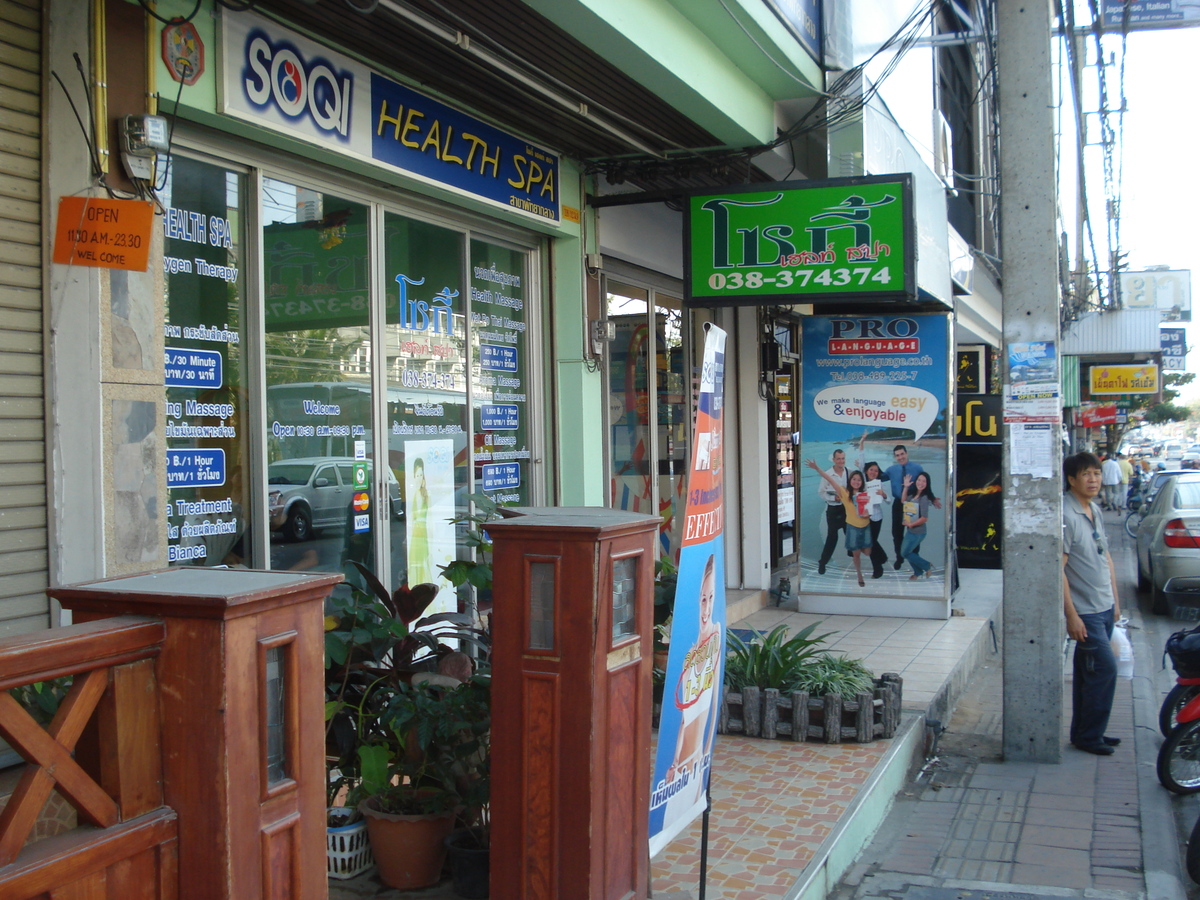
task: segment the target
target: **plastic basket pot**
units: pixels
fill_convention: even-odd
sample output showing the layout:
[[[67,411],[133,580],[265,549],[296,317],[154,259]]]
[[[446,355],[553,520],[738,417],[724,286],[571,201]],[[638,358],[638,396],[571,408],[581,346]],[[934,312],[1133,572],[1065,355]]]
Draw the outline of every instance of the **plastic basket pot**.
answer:
[[[357,877],[372,868],[375,864],[369,845],[366,820],[361,819],[351,824],[327,827],[327,874],[329,878],[342,880]],[[329,808],[328,814],[330,822],[348,819],[354,810],[345,808]]]

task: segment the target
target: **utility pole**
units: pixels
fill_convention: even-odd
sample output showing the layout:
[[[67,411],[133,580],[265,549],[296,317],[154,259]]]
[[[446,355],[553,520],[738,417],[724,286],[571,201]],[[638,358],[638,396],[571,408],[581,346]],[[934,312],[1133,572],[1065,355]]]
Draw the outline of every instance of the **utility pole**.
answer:
[[[1060,350],[1055,168],[1051,57],[1051,0],[1007,1],[996,4],[998,90],[999,94],[1003,305],[1003,380],[1010,382],[1008,348],[1015,343],[1050,341]],[[1001,475],[1004,504],[1003,597],[1003,749],[1006,760],[1060,762],[1063,693],[1062,650],[1064,631],[1061,532],[1061,422],[1049,425],[1043,438],[1050,446],[1036,448],[1049,455],[1051,478],[1040,478],[1014,471],[1011,426],[1007,424]]]

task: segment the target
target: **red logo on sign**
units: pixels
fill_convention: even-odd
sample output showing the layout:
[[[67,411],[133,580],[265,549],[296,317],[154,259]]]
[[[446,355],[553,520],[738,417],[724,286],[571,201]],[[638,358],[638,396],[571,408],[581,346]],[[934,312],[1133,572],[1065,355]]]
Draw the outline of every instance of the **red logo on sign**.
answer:
[[[353,507],[356,512],[364,512],[368,510],[370,503],[369,496],[366,492],[355,493],[353,500]]]

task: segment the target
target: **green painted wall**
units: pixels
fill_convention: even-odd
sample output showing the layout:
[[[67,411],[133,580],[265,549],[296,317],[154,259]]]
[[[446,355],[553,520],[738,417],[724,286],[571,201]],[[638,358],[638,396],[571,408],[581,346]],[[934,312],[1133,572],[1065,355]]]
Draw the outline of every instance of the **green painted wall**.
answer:
[[[741,69],[702,30],[667,0],[581,0],[567,3],[560,0],[524,0],[530,6],[567,31],[588,43],[589,47],[717,136],[724,144],[739,145],[766,142],[774,137],[774,98]]]

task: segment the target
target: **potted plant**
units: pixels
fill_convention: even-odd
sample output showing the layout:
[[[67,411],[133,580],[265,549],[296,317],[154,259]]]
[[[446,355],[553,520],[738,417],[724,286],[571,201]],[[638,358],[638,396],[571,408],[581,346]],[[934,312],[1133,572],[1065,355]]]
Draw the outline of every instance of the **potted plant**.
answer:
[[[475,726],[474,731],[479,743],[459,748],[459,775],[456,782],[461,800],[458,828],[446,837],[445,842],[454,892],[466,900],[489,897],[490,851],[490,731]],[[466,697],[465,718],[474,723],[490,721],[490,692],[484,689]]]
[[[422,800],[427,800],[449,745],[461,752],[465,742],[460,732],[433,734],[423,722],[444,723],[447,702],[451,709],[465,706],[462,698],[447,701],[448,691],[471,679],[485,685],[491,637],[465,614],[443,613],[420,617],[439,592],[433,583],[387,591],[375,575],[357,562],[346,573],[352,588],[350,596],[331,600],[326,623],[326,699],[329,826],[345,829],[359,820],[367,796],[390,793],[384,786],[397,779],[420,785]],[[454,806],[446,797],[423,805]],[[462,652],[463,646],[476,649],[475,660]],[[335,805],[338,798],[350,803],[342,809]],[[412,730],[401,727],[405,721],[414,721]],[[376,855],[382,873],[387,862]],[[478,697],[472,715],[479,715]]]
[[[812,623],[789,638],[787,625],[779,625],[766,634],[756,633],[748,643],[732,631],[728,633],[724,683],[727,689],[737,692],[748,686],[761,688],[775,688],[784,693],[802,689],[799,685],[804,673],[804,667],[829,652],[821,645],[833,632],[812,636],[819,623]]]
[[[388,688],[389,698],[370,729],[370,739],[358,747],[360,781],[352,793],[359,800],[358,808],[365,818],[381,881],[394,888],[405,889],[425,887],[439,881],[445,856],[445,841],[459,812],[473,796],[486,753],[486,736],[491,727],[488,713],[490,687],[487,676],[475,676],[468,682],[450,688],[434,679],[417,679]]]

